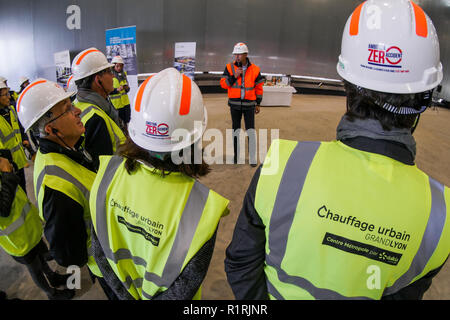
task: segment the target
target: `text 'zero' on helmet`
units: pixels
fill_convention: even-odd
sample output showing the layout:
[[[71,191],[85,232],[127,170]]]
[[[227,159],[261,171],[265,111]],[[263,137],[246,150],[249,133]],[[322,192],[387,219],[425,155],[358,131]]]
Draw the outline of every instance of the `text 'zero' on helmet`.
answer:
[[[341,52],[337,66],[337,70],[340,76],[351,83],[372,90],[389,93],[406,94],[424,92],[433,89],[442,81],[443,73],[440,58],[438,37],[432,21],[420,7],[411,1],[407,0],[368,0],[357,7],[346,23],[343,34]]]
[[[130,138],[139,146],[147,150],[157,152],[172,152],[181,150],[197,142],[202,136],[207,124],[207,113],[203,103],[202,95],[196,83],[173,68],[167,68],[145,80],[140,86],[134,100],[134,106],[131,111],[131,118],[128,128]]]
[[[41,78],[39,78],[28,85],[18,98],[16,107],[19,120],[26,131],[30,130],[35,123],[49,110],[58,103],[75,95],[75,92],[67,92],[60,86],[54,82]]]
[[[97,73],[101,71],[114,66],[108,62],[106,56],[102,52],[95,48],[90,48],[81,52],[73,59],[72,64],[73,81],[76,81]]]

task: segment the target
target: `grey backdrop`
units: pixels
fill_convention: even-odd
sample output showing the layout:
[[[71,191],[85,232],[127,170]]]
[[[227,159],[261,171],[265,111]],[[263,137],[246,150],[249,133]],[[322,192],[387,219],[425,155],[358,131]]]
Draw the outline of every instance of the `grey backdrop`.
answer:
[[[0,74],[7,77],[12,88],[17,90],[17,81],[22,74],[31,77],[40,76],[55,80],[53,53],[69,49],[73,56],[80,51],[93,46],[105,51],[105,29],[133,25],[137,25],[137,53],[139,73],[156,72],[173,64],[174,42],[197,41],[196,71],[222,71],[231,57],[232,46],[239,41],[247,42],[250,52],[250,59],[261,67],[262,72],[303,75],[339,79],[336,68],[342,30],[348,17],[361,0],[149,0],[0,0]],[[450,0],[416,0],[433,20],[441,42],[441,59],[444,66],[443,97],[450,101],[450,21]],[[71,3],[81,7],[81,30],[68,30],[66,26],[66,9]]]

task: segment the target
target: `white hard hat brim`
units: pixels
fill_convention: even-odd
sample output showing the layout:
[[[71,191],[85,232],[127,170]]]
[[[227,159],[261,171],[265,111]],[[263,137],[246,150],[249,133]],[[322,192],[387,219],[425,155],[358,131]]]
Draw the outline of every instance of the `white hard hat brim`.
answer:
[[[84,75],[76,77],[75,74],[73,80],[73,81],[77,81],[88,77],[102,71],[115,66],[113,65],[115,64],[109,63],[108,64],[95,69],[89,72]]]
[[[232,54],[248,54],[248,51],[238,51],[240,52],[236,51],[233,51]]]
[[[70,98],[76,95],[76,92],[71,92],[73,91],[69,92],[68,92],[62,96],[54,102],[43,108],[41,112],[38,114],[36,116],[30,123],[30,125],[26,128],[24,128],[25,132],[28,132],[36,123],[43,115],[56,105],[62,101],[68,98]]]

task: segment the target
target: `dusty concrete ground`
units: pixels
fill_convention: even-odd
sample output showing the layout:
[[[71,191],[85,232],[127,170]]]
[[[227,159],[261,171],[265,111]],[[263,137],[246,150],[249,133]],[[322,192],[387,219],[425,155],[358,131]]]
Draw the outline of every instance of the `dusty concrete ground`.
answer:
[[[294,95],[291,107],[262,107],[261,113],[256,118],[256,129],[269,129],[268,137],[270,141],[270,129],[279,129],[279,138],[312,141],[334,139],[336,126],[345,110],[345,97],[315,95]],[[241,207],[243,197],[256,168],[249,166],[247,160],[247,164],[235,165],[212,164],[212,173],[200,180],[209,187],[230,200],[230,215],[222,219],[220,224],[214,253],[209,270],[203,285],[203,299],[235,299],[226,280],[224,269],[225,250],[231,240],[235,223]],[[416,165],[431,176],[448,186],[450,185],[450,118],[450,109],[428,109],[421,117],[420,123],[414,135],[417,142]],[[0,290],[5,290],[10,298],[33,299],[46,299],[46,295],[35,286],[25,267],[18,264],[0,249]],[[225,94],[205,94],[204,98],[208,111],[208,128],[218,128],[223,134],[231,125],[231,120],[226,102],[227,98]],[[450,299],[450,266],[448,261],[425,295],[425,299]],[[97,282],[94,286],[90,281],[86,268],[82,268],[81,288],[74,299],[107,299]],[[32,166],[26,170],[27,176],[28,193],[33,202],[32,179]],[[51,262],[51,266],[63,272],[63,268],[57,266],[55,262]],[[231,140],[227,150],[232,151]],[[210,141],[205,141],[204,146],[208,145]]]

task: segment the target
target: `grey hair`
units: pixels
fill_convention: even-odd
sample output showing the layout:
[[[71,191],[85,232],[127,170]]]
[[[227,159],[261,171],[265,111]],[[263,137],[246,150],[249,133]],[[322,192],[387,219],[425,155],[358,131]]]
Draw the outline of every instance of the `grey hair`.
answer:
[[[48,122],[52,119],[53,115],[52,111],[47,111],[31,128],[32,133],[37,137],[43,138],[48,136],[48,132],[45,132],[45,127]]]

